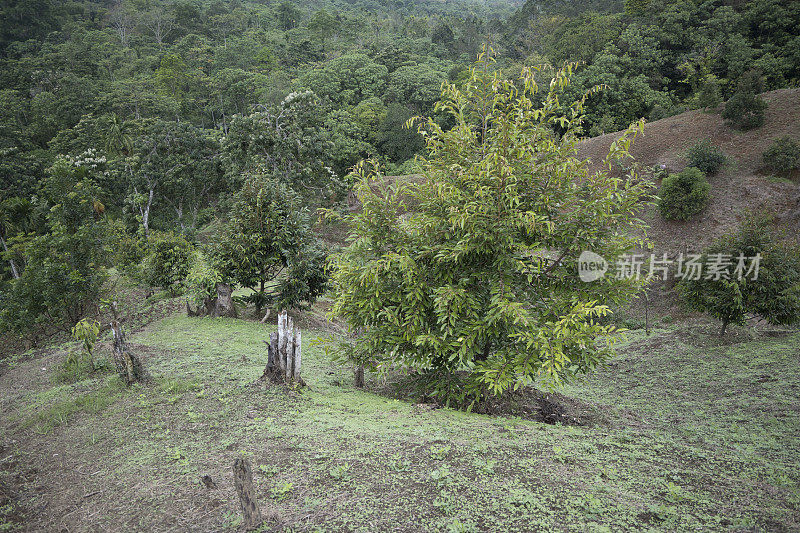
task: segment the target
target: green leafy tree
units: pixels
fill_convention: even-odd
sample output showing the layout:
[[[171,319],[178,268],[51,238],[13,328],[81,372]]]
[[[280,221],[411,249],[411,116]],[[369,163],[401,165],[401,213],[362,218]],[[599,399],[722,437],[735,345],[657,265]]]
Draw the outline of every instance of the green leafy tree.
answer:
[[[231,122],[228,134],[222,143],[223,157],[229,184],[236,186],[241,183],[242,177],[254,173],[266,173],[289,186],[311,201],[319,203],[329,201],[341,192],[344,184],[329,165],[328,150],[333,149],[333,142],[329,132],[322,127],[322,116],[319,111],[319,100],[312,91],[290,93],[278,106],[265,106],[263,110],[246,116],[235,116]]]
[[[46,179],[35,207],[44,217],[45,232],[16,242],[10,252],[24,259],[25,266],[18,278],[11,281],[5,289],[0,300],[0,329],[21,334],[42,331],[67,330],[80,319],[91,305],[98,302],[106,275],[106,229],[99,198],[102,193],[92,178],[97,172],[93,157],[84,155],[76,158],[59,157],[48,171]]]
[[[387,107],[386,113],[379,126],[376,138],[376,146],[381,154],[385,156],[392,162],[401,163],[413,157],[424,148],[424,140],[420,134],[407,126],[407,121],[413,116],[406,106],[398,104],[392,104]]]
[[[699,262],[703,265],[702,275],[695,279],[684,278],[679,285],[686,302],[694,309],[707,313],[721,321],[720,336],[724,335],[729,324],[743,325],[748,314],[757,315],[772,324],[792,325],[800,321],[800,251],[796,246],[774,240],[765,221],[752,221],[743,225],[738,232],[724,236],[706,250]],[[729,264],[724,273],[717,275],[716,270],[709,270],[711,264]]]
[[[417,183],[387,185],[385,178],[364,165],[356,189],[363,211],[348,217],[351,244],[332,260],[335,301],[332,311],[360,335],[343,349],[345,357],[372,370],[406,369],[416,372],[424,394],[463,405],[538,381],[555,386],[591,370],[611,356],[614,326],[600,325],[596,319],[610,312],[608,306],[626,301],[638,290],[637,282],[611,277],[592,284],[579,281],[575,262],[582,250],[592,250],[606,257],[617,257],[638,241],[617,229],[644,226],[633,214],[650,186],[644,181],[611,177],[605,170],[589,175],[585,162],[575,157],[584,100],[578,100],[564,113],[561,101],[572,67],[559,71],[544,93],[534,82],[534,73],[526,68],[517,83],[498,77],[487,60],[481,59],[462,88],[447,84],[435,111],[451,115],[455,126],[445,131],[433,119],[421,122],[430,156],[421,160],[424,179]],[[606,162],[626,156],[639,123],[614,143]],[[565,133],[554,135],[556,124]]]
[[[313,268],[319,265],[314,245],[315,240],[310,230],[308,210],[302,206],[300,197],[285,184],[266,175],[256,174],[248,177],[240,190],[235,195],[231,218],[214,248],[214,261],[221,276],[253,291],[249,299],[256,307],[256,311],[259,315],[264,305],[274,302],[281,308],[297,307],[304,301],[313,302],[325,286],[318,282],[319,273]],[[277,279],[280,287],[268,293],[269,285]]]
[[[418,112],[427,112],[440,95],[443,82],[447,79],[447,73],[436,70],[427,64],[409,65],[400,67],[390,74],[387,95],[390,100],[410,106]]]
[[[337,105],[354,105],[364,99],[381,95],[385,88],[388,71],[385,66],[374,62],[371,58],[363,54],[347,54],[327,62],[321,69],[315,69],[308,72],[300,79],[303,85],[312,90],[319,96]]]

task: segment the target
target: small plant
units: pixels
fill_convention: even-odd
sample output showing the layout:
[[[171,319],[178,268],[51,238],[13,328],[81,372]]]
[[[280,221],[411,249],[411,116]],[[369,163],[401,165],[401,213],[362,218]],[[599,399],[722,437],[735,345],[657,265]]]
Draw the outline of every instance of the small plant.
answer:
[[[398,454],[393,454],[390,458],[389,464],[388,465],[391,470],[398,472],[406,471],[410,470],[411,466],[411,462],[409,460],[405,460]]]
[[[660,164],[652,167],[652,172],[654,179],[661,180],[665,178],[670,174],[669,170],[665,164]]]
[[[278,473],[278,467],[274,465],[268,465],[262,464],[257,467],[259,472],[266,477],[272,477]]]
[[[667,220],[687,220],[704,209],[710,200],[710,186],[704,174],[699,168],[689,167],[677,174],[671,174],[663,180],[659,195],[660,199],[658,205],[661,215]]]
[[[83,349],[91,364],[92,370],[95,369],[93,350],[99,336],[100,328],[99,322],[93,319],[84,318],[75,325],[71,331],[73,338],[81,343]]]
[[[96,364],[94,357],[94,347],[99,336],[100,328],[100,323],[93,319],[84,318],[75,325],[71,330],[72,337],[81,343],[81,350],[70,349],[61,365],[61,369],[57,376],[57,381],[78,381],[83,373],[93,373],[103,366]]]
[[[451,492],[446,490],[442,490],[433,502],[433,506],[446,516],[454,514],[458,509],[458,500],[456,495]]]
[[[763,162],[765,166],[776,172],[788,174],[793,170],[800,168],[800,145],[790,137],[785,136],[775,140],[772,144],[763,154]]]
[[[430,453],[431,457],[437,460],[441,460],[445,458],[452,448],[449,446],[435,446],[430,449]]]
[[[486,459],[476,458],[473,463],[476,469],[485,474],[490,474],[494,473],[494,468],[498,462],[493,459]]]
[[[686,155],[689,167],[694,167],[699,169],[707,175],[715,175],[726,162],[728,158],[724,152],[712,144],[710,140],[706,139],[695,144],[688,149]]]
[[[349,473],[350,465],[342,464],[329,469],[329,474],[334,480],[341,481],[349,481],[351,478]]]
[[[442,484],[448,484],[451,473],[448,465],[442,465],[440,468],[433,470],[430,474],[431,479],[436,482]]]
[[[277,484],[272,488],[270,492],[273,499],[280,500],[286,499],[292,492],[294,487],[293,483],[282,481]]]

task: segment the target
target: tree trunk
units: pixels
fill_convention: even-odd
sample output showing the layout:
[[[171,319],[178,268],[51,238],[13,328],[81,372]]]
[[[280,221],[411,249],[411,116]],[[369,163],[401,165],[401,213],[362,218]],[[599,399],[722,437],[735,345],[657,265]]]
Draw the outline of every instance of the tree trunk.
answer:
[[[278,330],[270,334],[270,339],[267,343],[268,359],[267,364],[261,379],[267,379],[273,382],[295,383],[297,385],[306,386],[301,377],[302,347],[302,338],[299,328],[295,330],[291,319],[286,312],[282,311],[278,316]]]
[[[727,318],[722,319],[722,324],[719,336],[722,337],[724,336],[728,325],[730,320]]]
[[[253,485],[252,467],[249,460],[245,458],[239,457],[234,461],[233,470],[235,487],[240,500],[241,509],[244,519],[244,526],[245,530],[252,530],[260,526],[263,521],[261,513],[258,507],[256,495]]]
[[[365,370],[363,365],[358,365],[355,370],[354,375],[354,383],[355,387],[359,388],[363,388],[365,385]]]
[[[12,274],[15,279],[19,279],[20,276],[13,260],[10,256],[9,258],[9,262]],[[2,244],[3,249],[6,254],[8,254],[8,250],[6,242],[4,238],[0,235],[0,241]]]
[[[114,361],[117,372],[124,381],[129,385],[137,381],[142,382],[146,377],[144,369],[138,357],[129,351],[121,324],[114,319],[111,323],[113,335],[113,351]]]
[[[232,297],[232,290],[229,284],[219,283],[217,286],[217,295],[213,311],[212,316],[217,317],[228,317],[237,318],[238,316]]]

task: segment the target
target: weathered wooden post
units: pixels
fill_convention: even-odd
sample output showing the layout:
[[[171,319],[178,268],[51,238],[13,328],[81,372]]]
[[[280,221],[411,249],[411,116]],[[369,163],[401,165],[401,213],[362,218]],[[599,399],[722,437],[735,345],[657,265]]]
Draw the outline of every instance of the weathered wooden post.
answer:
[[[117,320],[113,320],[110,325],[113,333],[113,352],[115,367],[118,373],[125,381],[129,385],[136,381],[144,381],[145,377],[145,373],[142,364],[138,357],[129,351],[121,324]]]
[[[294,339],[293,362],[293,373],[292,378],[294,382],[300,383],[301,353],[301,331],[298,329],[295,333]]]
[[[246,530],[251,530],[260,526],[263,521],[261,513],[259,509],[253,483],[252,468],[249,460],[244,458],[239,457],[234,461],[233,470],[235,487],[240,500],[241,509],[244,519],[244,526]]]

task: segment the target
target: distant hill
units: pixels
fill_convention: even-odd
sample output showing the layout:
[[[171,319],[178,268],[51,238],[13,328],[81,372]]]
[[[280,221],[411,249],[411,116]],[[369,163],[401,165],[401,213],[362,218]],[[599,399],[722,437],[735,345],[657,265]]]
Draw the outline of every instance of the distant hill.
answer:
[[[776,138],[788,135],[800,141],[800,89],[783,89],[762,94],[763,99],[768,103],[764,126],[747,132],[741,132],[726,125],[719,114],[695,110],[646,124],[643,135],[637,138],[631,152],[640,164],[650,166],[663,164],[673,171],[679,171],[687,165],[684,155],[687,148],[698,141],[708,139],[730,157],[730,164],[717,175],[709,177],[712,188],[711,204],[697,216],[687,222],[666,222],[653,209],[645,215],[650,228],[649,235],[658,253],[700,249],[724,233],[737,227],[750,211],[774,215],[776,227],[786,228],[796,236],[800,231],[800,189],[796,175],[794,181],[773,177],[762,165],[762,154]],[[580,144],[579,157],[592,159],[594,169],[599,166],[610,145],[621,133],[616,132],[589,139]]]

